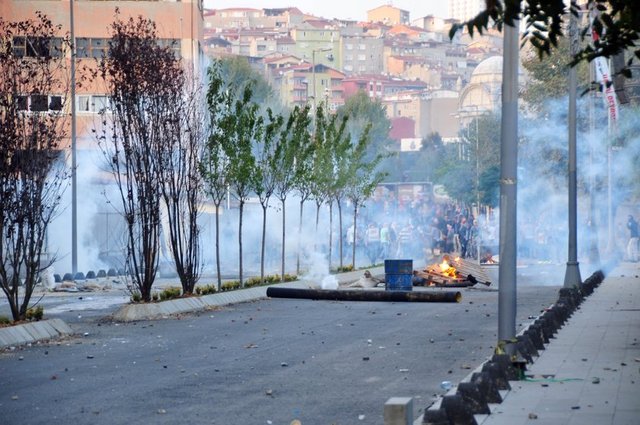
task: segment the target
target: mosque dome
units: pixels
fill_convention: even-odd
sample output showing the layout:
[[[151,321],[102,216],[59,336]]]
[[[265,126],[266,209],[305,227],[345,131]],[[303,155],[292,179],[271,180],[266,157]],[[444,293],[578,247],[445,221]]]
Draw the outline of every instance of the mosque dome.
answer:
[[[493,75],[497,74],[500,75],[502,74],[503,60],[503,56],[492,56],[482,61],[474,70],[471,75],[474,76],[479,76],[488,74]]]

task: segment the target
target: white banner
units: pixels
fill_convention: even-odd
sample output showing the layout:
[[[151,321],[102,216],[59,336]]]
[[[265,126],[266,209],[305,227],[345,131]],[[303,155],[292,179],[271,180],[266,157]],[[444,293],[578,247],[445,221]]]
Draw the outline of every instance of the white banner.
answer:
[[[609,119],[612,126],[616,123],[618,116],[618,105],[614,87],[611,78],[607,58],[599,56],[593,60],[594,64],[596,81],[603,85],[604,98],[605,104],[608,110]],[[594,43],[599,40],[599,36],[592,26],[591,31]]]

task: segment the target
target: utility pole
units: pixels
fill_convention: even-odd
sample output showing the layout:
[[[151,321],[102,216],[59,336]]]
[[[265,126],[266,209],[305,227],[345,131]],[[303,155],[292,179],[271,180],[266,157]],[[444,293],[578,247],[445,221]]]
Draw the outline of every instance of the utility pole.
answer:
[[[499,302],[498,347],[502,346],[506,354],[513,355],[515,351],[515,346],[512,342],[515,338],[516,304],[517,226],[517,153],[518,131],[518,80],[519,58],[519,20],[513,20],[513,26],[504,24],[504,49],[502,83],[501,151],[500,200],[499,270]]]
[[[71,215],[72,263],[72,273],[74,276],[78,270],[77,257],[78,259],[77,234],[77,167],[76,124],[75,86],[75,67],[76,53],[74,31],[74,0],[70,0],[70,27],[71,49],[71,61],[70,65],[71,77],[71,88],[70,92],[71,98],[71,157],[72,163],[71,167],[72,187]]]
[[[568,249],[568,258],[564,282],[564,288],[577,288],[582,284],[577,256],[577,184],[576,125],[576,103],[577,81],[576,66],[569,68],[569,97],[568,120],[568,217],[569,228]],[[577,18],[570,10],[569,25],[569,30],[570,52],[571,58],[578,53],[578,37]]]

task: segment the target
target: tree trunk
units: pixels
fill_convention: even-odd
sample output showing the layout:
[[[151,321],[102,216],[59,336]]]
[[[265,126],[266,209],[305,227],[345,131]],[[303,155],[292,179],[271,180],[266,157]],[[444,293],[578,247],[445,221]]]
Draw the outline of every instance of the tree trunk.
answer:
[[[239,246],[238,244],[239,250],[239,277],[240,287],[244,287],[243,278],[243,256],[242,237],[243,215],[244,200],[240,198],[239,205],[239,225],[238,238]]]
[[[286,217],[285,208],[286,198],[282,198],[282,240],[281,263],[281,282],[285,282],[285,256],[286,226]]]
[[[217,288],[220,292],[222,283],[220,263],[220,245],[219,232],[220,228],[219,221],[219,213],[220,203],[216,202],[215,207],[215,223],[216,233],[215,242],[216,260]]]
[[[267,210],[268,204],[266,203],[261,205],[263,210],[262,223],[262,231],[261,250],[260,263],[261,261],[260,268],[260,279],[262,284],[264,284],[264,271],[265,255],[266,233],[266,226]]]
[[[318,252],[318,238],[319,222],[319,218],[321,203],[317,201],[316,202],[316,216],[315,225],[314,246],[314,251]]]
[[[342,270],[343,264],[343,232],[342,215],[341,202],[338,198],[337,203],[338,208],[339,232],[339,266]]]
[[[354,213],[353,224],[354,228],[352,246],[352,267],[355,271],[356,265],[355,267],[356,261],[356,252],[357,230],[357,212],[358,208],[357,203],[354,203]]]
[[[333,202],[330,201],[329,206],[329,237],[328,258],[329,270],[331,270],[332,262],[332,250],[333,222]]]
[[[301,248],[302,230],[303,212],[304,200],[301,199],[300,203],[299,216],[298,239],[297,243],[296,266],[296,274],[300,276],[300,258]]]

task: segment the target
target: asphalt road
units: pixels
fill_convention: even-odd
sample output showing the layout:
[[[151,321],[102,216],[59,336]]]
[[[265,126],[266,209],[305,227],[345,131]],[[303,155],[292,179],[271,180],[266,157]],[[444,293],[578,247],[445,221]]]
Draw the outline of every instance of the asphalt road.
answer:
[[[104,317],[109,310],[86,309],[59,313],[79,335],[65,340],[0,352],[0,421],[3,425],[26,424],[237,424],[241,425],[290,424],[297,419],[302,424],[383,424],[383,403],[392,396],[414,396],[415,417],[429,405],[435,396],[444,393],[439,384],[445,380],[457,382],[492,354],[497,339],[498,293],[496,289],[484,290],[463,289],[462,303],[418,303],[340,302],[277,299],[265,299],[163,320],[122,324],[113,323]],[[518,287],[517,325],[525,325],[544,308],[557,299],[558,286],[538,286],[528,283]]]

